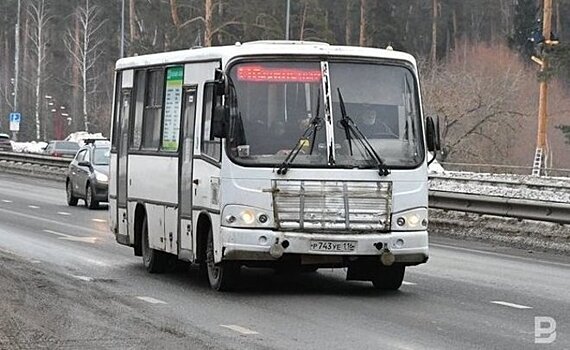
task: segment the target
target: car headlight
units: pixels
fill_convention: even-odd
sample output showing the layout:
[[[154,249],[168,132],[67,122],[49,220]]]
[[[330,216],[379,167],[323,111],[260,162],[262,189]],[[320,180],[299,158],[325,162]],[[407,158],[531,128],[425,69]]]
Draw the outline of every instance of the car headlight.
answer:
[[[428,223],[427,215],[428,213],[427,208],[418,208],[398,213],[392,213],[392,223],[391,227],[392,231],[410,231],[423,230],[427,229]]]
[[[258,208],[236,205],[228,205],[223,209],[222,216],[222,226],[241,227],[272,227],[273,223],[272,216],[268,211]]]
[[[107,175],[97,171],[94,172],[96,180],[100,182],[106,182],[108,181],[108,177]]]

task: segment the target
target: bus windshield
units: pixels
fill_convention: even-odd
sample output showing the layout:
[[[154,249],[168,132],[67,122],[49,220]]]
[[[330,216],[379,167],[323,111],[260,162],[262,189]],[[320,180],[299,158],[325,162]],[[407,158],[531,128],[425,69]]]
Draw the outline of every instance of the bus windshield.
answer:
[[[232,115],[228,147],[230,157],[243,164],[277,166],[284,161],[293,148],[301,149],[290,166],[328,166],[325,124],[321,122],[325,114],[326,99],[322,90],[322,77],[320,60],[300,62],[271,61],[238,63],[231,68],[230,75],[234,88]],[[342,167],[374,167],[375,163],[362,148],[361,144],[347,140],[345,131],[340,123],[342,115],[337,91],[341,90],[347,114],[361,131],[388,167],[415,167],[421,163],[424,156],[418,100],[412,73],[403,66],[361,62],[330,61],[329,66],[336,159],[335,164]]]

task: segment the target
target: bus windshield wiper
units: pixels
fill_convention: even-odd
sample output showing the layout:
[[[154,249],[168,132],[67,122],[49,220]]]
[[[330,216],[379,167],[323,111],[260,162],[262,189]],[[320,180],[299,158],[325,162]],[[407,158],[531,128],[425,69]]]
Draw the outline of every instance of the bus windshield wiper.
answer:
[[[349,147],[350,155],[353,156],[352,139],[353,138],[358,141],[364,150],[376,164],[378,168],[378,172],[380,176],[386,176],[390,174],[390,171],[384,162],[372,146],[367,138],[360,130],[354,121],[348,116],[341,92],[339,87],[337,88],[341,112],[341,118],[340,125],[344,128],[346,137]]]
[[[285,175],[288,171],[289,167],[297,156],[301,150],[304,144],[304,140],[306,140],[310,137],[312,137],[311,141],[310,150],[309,154],[312,154],[314,149],[316,139],[316,135],[322,123],[322,118],[319,114],[320,104],[320,90],[319,88],[317,99],[317,104],[316,113],[315,117],[311,120],[309,124],[297,141],[296,145],[289,152],[287,156],[277,171],[277,174],[281,175]]]

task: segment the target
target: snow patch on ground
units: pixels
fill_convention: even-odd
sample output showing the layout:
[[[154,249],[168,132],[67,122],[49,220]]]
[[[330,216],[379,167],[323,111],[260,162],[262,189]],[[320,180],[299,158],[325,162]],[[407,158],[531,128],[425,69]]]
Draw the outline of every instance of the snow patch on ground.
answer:
[[[25,142],[19,142],[11,141],[13,150],[14,152],[31,153],[43,153],[43,149],[47,146],[47,143],[42,141],[36,142],[37,141]]]
[[[429,186],[430,190],[483,195],[510,198],[555,202],[570,203],[570,178],[566,178],[536,177],[528,175],[495,174],[483,173],[455,172],[446,172],[439,174],[430,174],[430,182]]]
[[[103,133],[89,133],[85,131],[81,131],[73,133],[72,133],[65,138],[65,141],[70,141],[77,142],[81,145],[83,145],[85,139],[99,139],[104,140],[108,139],[101,134]]]

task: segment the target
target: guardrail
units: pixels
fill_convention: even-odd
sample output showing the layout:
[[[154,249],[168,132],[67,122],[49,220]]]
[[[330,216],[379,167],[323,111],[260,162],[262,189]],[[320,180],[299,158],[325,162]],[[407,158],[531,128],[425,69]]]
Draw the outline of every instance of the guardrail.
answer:
[[[559,202],[554,202],[541,200],[495,196],[481,194],[456,192],[436,190],[429,190],[429,202],[430,208],[499,216],[552,222],[562,224],[570,224],[570,204]],[[482,183],[498,186],[522,187],[537,190],[548,188],[556,190],[570,190],[570,182],[566,184],[551,183],[547,184],[541,183],[536,184],[514,180],[498,180],[481,178],[473,179],[436,174],[431,179],[444,179],[449,181],[466,182],[475,184]],[[0,165],[3,161],[55,168],[61,171],[67,168],[71,159],[32,154],[5,152],[0,152]]]
[[[533,220],[552,222],[562,224],[570,224],[570,204],[557,202],[551,202],[492,196],[483,195],[429,190],[429,204],[430,208],[449,210],[482,214]]]
[[[55,157],[43,155],[26,153],[4,152],[0,152],[0,161],[5,161],[17,163],[30,164],[42,166],[52,167],[59,168],[67,168],[71,161],[71,159],[67,158]]]

